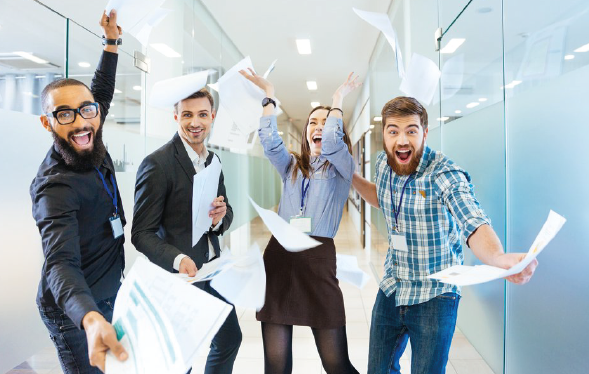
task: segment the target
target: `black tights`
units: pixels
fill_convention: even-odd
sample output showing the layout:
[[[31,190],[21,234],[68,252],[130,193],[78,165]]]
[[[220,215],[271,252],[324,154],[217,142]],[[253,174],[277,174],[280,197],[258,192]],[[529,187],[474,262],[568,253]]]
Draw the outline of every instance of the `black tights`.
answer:
[[[264,349],[265,371],[266,374],[291,374],[293,365],[292,352],[292,342],[293,326],[268,323],[262,322],[262,333]],[[327,374],[358,374],[358,371],[354,368],[349,359],[345,326],[333,329],[320,329],[312,328],[315,341],[323,366]]]

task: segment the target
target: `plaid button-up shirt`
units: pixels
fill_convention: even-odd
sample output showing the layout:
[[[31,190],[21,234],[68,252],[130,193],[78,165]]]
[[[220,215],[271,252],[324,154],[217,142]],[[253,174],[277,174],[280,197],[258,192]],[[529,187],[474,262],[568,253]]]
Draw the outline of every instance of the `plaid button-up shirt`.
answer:
[[[386,220],[389,239],[389,247],[384,268],[384,276],[379,286],[388,297],[396,291],[396,305],[412,305],[425,302],[443,293],[450,292],[460,293],[459,287],[426,278],[430,275],[449,267],[463,264],[463,253],[461,239],[461,233],[467,239],[480,225],[491,224],[475,197],[469,174],[456,165],[444,155],[426,146],[416,172],[409,176],[400,176],[394,173],[388,165],[385,151],[377,156],[375,180],[379,204]],[[407,249],[393,247],[392,235],[398,234],[396,228],[406,237]],[[399,204],[403,188],[409,177],[411,179],[406,186],[396,224],[394,213]]]

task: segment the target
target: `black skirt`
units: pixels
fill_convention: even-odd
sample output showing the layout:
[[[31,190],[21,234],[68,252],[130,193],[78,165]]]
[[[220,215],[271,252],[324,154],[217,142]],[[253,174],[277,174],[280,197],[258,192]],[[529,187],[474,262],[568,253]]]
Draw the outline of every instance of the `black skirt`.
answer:
[[[284,249],[273,236],[263,255],[266,272],[266,293],[265,306],[255,315],[258,321],[278,324],[306,326],[323,329],[339,328],[345,325],[345,314],[343,297],[336,274],[336,249],[332,238],[318,237],[313,236],[314,239],[321,242],[320,246],[299,252],[290,252]]]

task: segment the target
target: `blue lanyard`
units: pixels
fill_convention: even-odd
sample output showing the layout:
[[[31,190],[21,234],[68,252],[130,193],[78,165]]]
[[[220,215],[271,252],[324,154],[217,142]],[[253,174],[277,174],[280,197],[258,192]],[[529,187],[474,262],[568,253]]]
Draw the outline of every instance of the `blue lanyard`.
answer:
[[[398,233],[398,218],[400,211],[403,199],[405,189],[408,184],[412,179],[413,175],[410,175],[404,184],[403,187],[400,198],[399,204],[396,208],[393,213],[395,220],[395,229]],[[393,192],[392,181],[392,177],[393,171],[391,167],[390,170],[390,177],[389,181],[390,187],[391,202],[394,206]]]
[[[301,204],[300,211],[301,215],[302,215],[304,207],[304,200],[310,185],[310,178],[305,188],[305,180],[307,180],[307,178],[303,177],[301,191]]]
[[[118,208],[117,201],[118,203],[117,189],[116,182],[111,172],[110,179],[114,189],[114,196],[113,198],[113,194],[107,185],[104,176],[100,171],[99,169],[95,167],[95,169],[98,173],[108,194],[111,199],[113,199],[113,204],[115,208],[115,211],[114,216],[118,215]]]

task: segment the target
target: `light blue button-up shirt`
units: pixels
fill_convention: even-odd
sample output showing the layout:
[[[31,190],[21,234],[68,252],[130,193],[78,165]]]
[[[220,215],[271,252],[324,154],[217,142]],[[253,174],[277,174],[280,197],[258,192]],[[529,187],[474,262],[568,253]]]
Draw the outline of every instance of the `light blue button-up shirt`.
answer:
[[[355,168],[353,159],[343,138],[343,121],[334,117],[328,117],[323,130],[321,152],[320,156],[311,156],[311,162],[309,187],[304,200],[303,216],[312,218],[312,228],[311,235],[323,237],[333,238],[337,232],[351,184],[352,178]],[[278,214],[288,222],[292,217],[300,214],[303,176],[299,169],[293,180],[292,169],[296,163],[296,159],[287,149],[278,133],[276,116],[263,116],[260,121],[259,135],[265,154],[277,170],[283,181],[283,189]],[[329,160],[329,165],[325,168],[321,168],[325,162]]]

